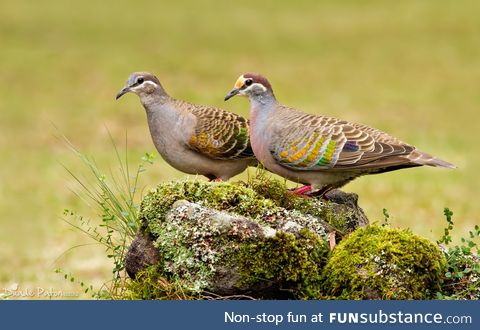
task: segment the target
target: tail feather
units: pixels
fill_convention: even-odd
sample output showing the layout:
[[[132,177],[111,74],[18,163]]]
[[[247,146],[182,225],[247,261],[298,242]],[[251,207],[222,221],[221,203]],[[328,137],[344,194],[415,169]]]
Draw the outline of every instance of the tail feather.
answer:
[[[458,167],[446,161],[423,152],[416,150],[409,155],[410,160],[414,163],[422,165],[425,165],[435,167],[441,167],[453,169],[457,168]]]
[[[430,162],[425,163],[425,165],[436,167],[441,167],[453,169],[457,168],[457,166],[453,164],[438,158],[434,157],[434,158],[429,161]]]

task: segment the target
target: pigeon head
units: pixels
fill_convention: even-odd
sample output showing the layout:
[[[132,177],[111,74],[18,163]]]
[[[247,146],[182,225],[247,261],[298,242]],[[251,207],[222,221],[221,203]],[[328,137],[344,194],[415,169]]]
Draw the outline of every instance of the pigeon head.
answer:
[[[271,85],[267,79],[263,76],[259,74],[255,73],[245,73],[238,78],[235,84],[233,89],[225,96],[225,101],[226,101],[236,95],[252,97],[268,94],[273,96],[273,91]]]
[[[130,75],[126,84],[124,88],[116,95],[116,99],[118,99],[125,94],[129,92],[132,92],[140,96],[154,93],[154,92],[162,89],[161,85],[157,77],[151,73],[145,72],[135,72]]]

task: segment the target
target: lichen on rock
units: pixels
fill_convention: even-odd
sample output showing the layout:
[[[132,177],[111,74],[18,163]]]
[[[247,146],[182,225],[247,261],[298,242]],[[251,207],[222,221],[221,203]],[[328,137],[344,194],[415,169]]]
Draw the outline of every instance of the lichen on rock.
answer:
[[[323,270],[323,279],[324,291],[330,298],[347,299],[425,299],[432,298],[441,288],[442,277],[445,269],[445,259],[437,246],[425,239],[413,234],[408,230],[393,229],[376,226],[369,226],[357,230],[336,247]]]
[[[436,245],[406,230],[394,229],[383,226],[367,226],[368,220],[358,206],[356,195],[335,191],[328,196],[328,202],[318,198],[305,198],[292,195],[281,181],[266,178],[241,182],[208,182],[197,180],[187,180],[162,183],[144,197],[139,214],[142,227],[126,255],[126,270],[132,279],[127,285],[126,296],[135,299],[196,299],[211,296],[217,297],[235,296],[259,298],[330,299],[430,299],[442,292],[442,281],[445,271],[445,257]],[[338,242],[332,252],[329,248],[333,236]]]
[[[207,294],[224,295],[245,294],[260,298],[311,298],[319,295],[321,269],[325,265],[329,251],[327,243],[328,232],[336,231],[341,236],[357,227],[365,225],[367,221],[362,211],[356,204],[356,197],[352,195],[350,205],[341,205],[314,198],[304,198],[292,195],[281,182],[272,180],[268,182],[262,181],[216,183],[188,180],[163,183],[146,195],[141,205],[139,217],[143,226],[138,239],[150,238],[159,255],[158,262],[142,261],[145,266],[156,264],[159,274],[182,285],[185,290],[194,294]],[[137,261],[135,270],[127,263],[127,269],[133,278],[139,270]],[[134,242],[133,246],[144,246],[139,244]]]

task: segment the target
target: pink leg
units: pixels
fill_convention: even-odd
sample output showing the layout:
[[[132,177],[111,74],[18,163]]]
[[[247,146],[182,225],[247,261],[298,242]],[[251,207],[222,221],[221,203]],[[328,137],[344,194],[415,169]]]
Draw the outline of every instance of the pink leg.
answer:
[[[290,192],[294,194],[303,196],[304,195],[312,191],[312,186],[310,185],[306,185],[304,186],[290,190]]]
[[[220,178],[216,178],[212,180],[209,181],[216,182],[222,182],[224,181]]]

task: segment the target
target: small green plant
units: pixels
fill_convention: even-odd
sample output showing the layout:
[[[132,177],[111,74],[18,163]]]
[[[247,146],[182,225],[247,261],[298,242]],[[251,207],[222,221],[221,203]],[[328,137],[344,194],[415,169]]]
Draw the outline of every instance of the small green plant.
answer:
[[[93,286],[91,285],[89,285],[80,280],[79,280],[76,278],[70,273],[65,272],[63,269],[59,268],[57,268],[56,270],[55,268],[55,273],[62,275],[66,281],[70,281],[70,282],[78,284],[79,286],[83,288],[84,293],[89,293],[89,292],[93,294]]]
[[[452,219],[453,213],[449,208],[445,208],[444,210],[444,214],[446,218],[447,223],[447,227],[444,228],[444,233],[441,238],[437,241],[437,244],[441,244],[443,243],[447,245],[452,241],[452,238],[450,233],[453,228],[453,224],[454,224]]]
[[[390,221],[389,223],[390,217],[390,215],[387,209],[385,208],[383,208],[382,213],[383,211],[384,220],[382,226],[383,227],[390,227]]]
[[[66,222],[92,239],[96,243],[104,246],[108,257],[113,261],[112,279],[104,284],[96,293],[91,286],[85,288],[85,293],[90,291],[93,297],[113,299],[122,295],[125,288],[126,277],[124,260],[127,249],[139,228],[138,211],[140,201],[139,180],[140,175],[146,170],[146,165],[154,163],[155,153],[146,153],[141,159],[141,163],[132,171],[128,163],[127,138],[125,140],[125,149],[123,157],[110,135],[118,166],[117,171],[111,170],[105,174],[97,165],[94,159],[82,154],[65,136],[64,138],[69,148],[82,162],[90,173],[91,181],[83,179],[67,168],[65,168],[81,187],[81,191],[75,194],[96,211],[100,220],[87,218],[70,209],[65,209],[63,215]],[[76,282],[74,277],[62,271],[56,271],[64,275],[65,279]],[[79,281],[79,285],[84,287],[83,282]]]
[[[480,236],[480,227],[476,224],[473,231],[469,231],[468,238],[461,238],[461,244],[457,245],[451,246],[452,240],[451,232],[454,228],[453,213],[450,209],[445,208],[444,213],[447,222],[447,226],[444,230],[444,234],[437,242],[441,246],[447,261],[447,270],[444,275],[444,283],[442,292],[437,294],[437,298],[442,299],[480,299],[480,247],[477,243]]]

